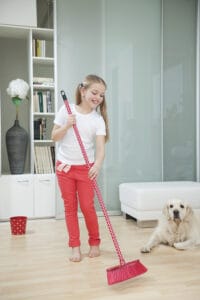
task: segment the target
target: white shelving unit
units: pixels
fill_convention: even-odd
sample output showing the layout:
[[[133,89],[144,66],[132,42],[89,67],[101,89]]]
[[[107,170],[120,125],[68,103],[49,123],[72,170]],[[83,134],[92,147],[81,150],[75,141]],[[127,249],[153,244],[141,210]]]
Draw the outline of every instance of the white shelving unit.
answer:
[[[12,216],[21,215],[25,215],[29,218],[43,218],[55,216],[55,191],[56,187],[55,180],[55,173],[51,171],[46,173],[37,174],[34,163],[35,159],[34,154],[34,148],[36,145],[41,147],[54,146],[51,136],[51,132],[56,109],[55,96],[56,83],[55,58],[54,29],[41,28],[9,25],[0,25],[0,36],[1,52],[0,63],[1,67],[0,72],[0,127],[1,137],[0,160],[0,221],[7,220]],[[9,81],[17,78],[21,78],[28,82],[30,86],[29,101],[21,103],[19,115],[20,123],[26,130],[29,136],[28,148],[24,174],[10,174],[9,166],[4,139],[7,130],[11,127],[15,113],[15,109],[6,92]],[[40,91],[44,92],[48,90],[51,92],[52,102],[52,112],[35,112],[33,104],[33,98],[34,92]],[[34,139],[34,119],[45,118],[47,123],[46,134],[45,139]],[[46,40],[46,55],[42,57],[33,56],[33,39]],[[54,86],[49,86],[41,87],[41,85],[33,85],[33,77],[38,77],[53,78]]]

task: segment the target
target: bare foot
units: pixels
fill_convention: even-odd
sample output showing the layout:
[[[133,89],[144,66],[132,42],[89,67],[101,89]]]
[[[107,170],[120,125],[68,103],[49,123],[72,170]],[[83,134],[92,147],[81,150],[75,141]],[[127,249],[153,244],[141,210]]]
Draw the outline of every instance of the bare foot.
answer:
[[[92,246],[91,245],[90,250],[88,254],[89,257],[91,258],[100,256],[100,251],[99,246]]]
[[[71,260],[69,261],[76,262],[80,262],[81,260],[81,256],[80,247],[72,247],[72,253],[69,259]]]

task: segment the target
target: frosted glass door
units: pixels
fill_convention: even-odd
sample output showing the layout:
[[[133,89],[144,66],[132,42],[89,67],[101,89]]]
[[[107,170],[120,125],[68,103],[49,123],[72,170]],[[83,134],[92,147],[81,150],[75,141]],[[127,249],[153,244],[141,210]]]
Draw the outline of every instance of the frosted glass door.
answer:
[[[122,1],[110,0],[105,2],[105,60],[106,78],[108,85],[108,92],[107,96],[111,135],[111,139],[107,146],[106,157],[106,167],[104,179],[104,186],[106,190],[107,207],[112,210],[119,207],[118,197],[118,185],[122,182],[153,181],[161,179],[161,120],[160,107],[161,93],[160,89],[161,81],[161,73],[160,69],[161,55],[161,1],[157,0],[151,1],[142,0],[138,1]]]
[[[164,180],[196,180],[196,90],[196,39],[197,9],[197,1],[193,0],[189,1],[185,0],[164,0],[163,3],[163,150]]]

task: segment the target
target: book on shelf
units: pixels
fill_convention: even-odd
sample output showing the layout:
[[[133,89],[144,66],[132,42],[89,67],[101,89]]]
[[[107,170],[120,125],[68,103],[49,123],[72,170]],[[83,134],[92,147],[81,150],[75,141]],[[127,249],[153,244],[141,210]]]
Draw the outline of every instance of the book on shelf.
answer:
[[[50,89],[45,91],[34,91],[33,96],[34,108],[34,112],[40,112],[49,113],[53,112],[52,97]]]
[[[42,155],[43,167],[44,173],[52,173],[53,171],[53,169],[51,167],[50,159],[48,155],[48,150],[47,146],[43,146],[42,148],[41,146]]]
[[[37,93],[38,97],[39,107],[40,112],[44,112],[43,107],[43,95],[41,91],[38,91]]]
[[[34,77],[33,80],[33,87],[36,86],[38,86],[42,88],[44,87],[45,89],[45,87],[54,88],[54,79],[52,77],[46,78],[48,77]]]
[[[52,101],[51,91],[47,90],[46,93],[46,100],[47,108],[47,112],[53,112],[53,108]]]
[[[39,101],[38,96],[36,91],[34,91],[33,94],[33,111],[36,112],[40,112],[39,105]]]
[[[50,151],[53,163],[54,173],[55,171],[55,162],[56,164],[55,159],[55,146],[50,146]]]
[[[46,147],[46,153],[48,158],[49,164],[50,162],[50,167],[51,173],[55,172],[55,160],[53,156],[51,151],[51,147],[55,148],[53,147],[55,146],[50,146]]]
[[[32,55],[35,57],[53,57],[53,41],[46,40],[42,39],[33,39],[32,44]]]
[[[37,39],[33,39],[33,46],[32,53],[33,51],[33,56],[40,57],[45,57],[46,55],[46,42],[45,40]]]
[[[37,146],[35,146],[34,149],[34,171],[36,174],[40,174],[39,166],[38,155],[37,150]]]
[[[35,173],[40,174],[54,173],[55,171],[55,160],[53,156],[52,155],[52,150],[54,147],[54,154],[55,152],[55,147],[53,146],[36,146],[38,145],[34,146],[34,165]]]
[[[39,118],[34,120],[34,140],[45,140],[46,138],[46,118]]]
[[[54,83],[54,79],[51,77],[33,77],[33,84],[39,84],[46,83],[47,84]]]

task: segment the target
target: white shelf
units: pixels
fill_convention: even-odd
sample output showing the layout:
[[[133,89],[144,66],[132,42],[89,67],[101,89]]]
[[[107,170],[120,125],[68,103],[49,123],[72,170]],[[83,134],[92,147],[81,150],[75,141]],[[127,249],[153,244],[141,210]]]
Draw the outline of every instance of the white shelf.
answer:
[[[55,113],[54,112],[50,113],[46,112],[48,113],[40,112],[34,112],[33,115],[36,116],[50,116],[54,117],[55,115]]]
[[[30,29],[27,27],[11,26],[4,25],[0,25],[0,37],[11,38],[23,39],[28,37]]]
[[[37,64],[52,65],[54,64],[54,58],[48,57],[38,57],[34,56],[33,59],[33,63]]]
[[[33,29],[32,30],[32,34],[33,38],[35,38],[47,40],[53,40],[54,36],[54,31],[53,29],[41,28],[35,28]]]
[[[44,85],[37,84],[33,84],[33,89],[36,90],[54,90],[55,87],[54,86]]]
[[[34,143],[42,144],[49,143],[54,143],[54,141],[52,140],[34,140]]]

